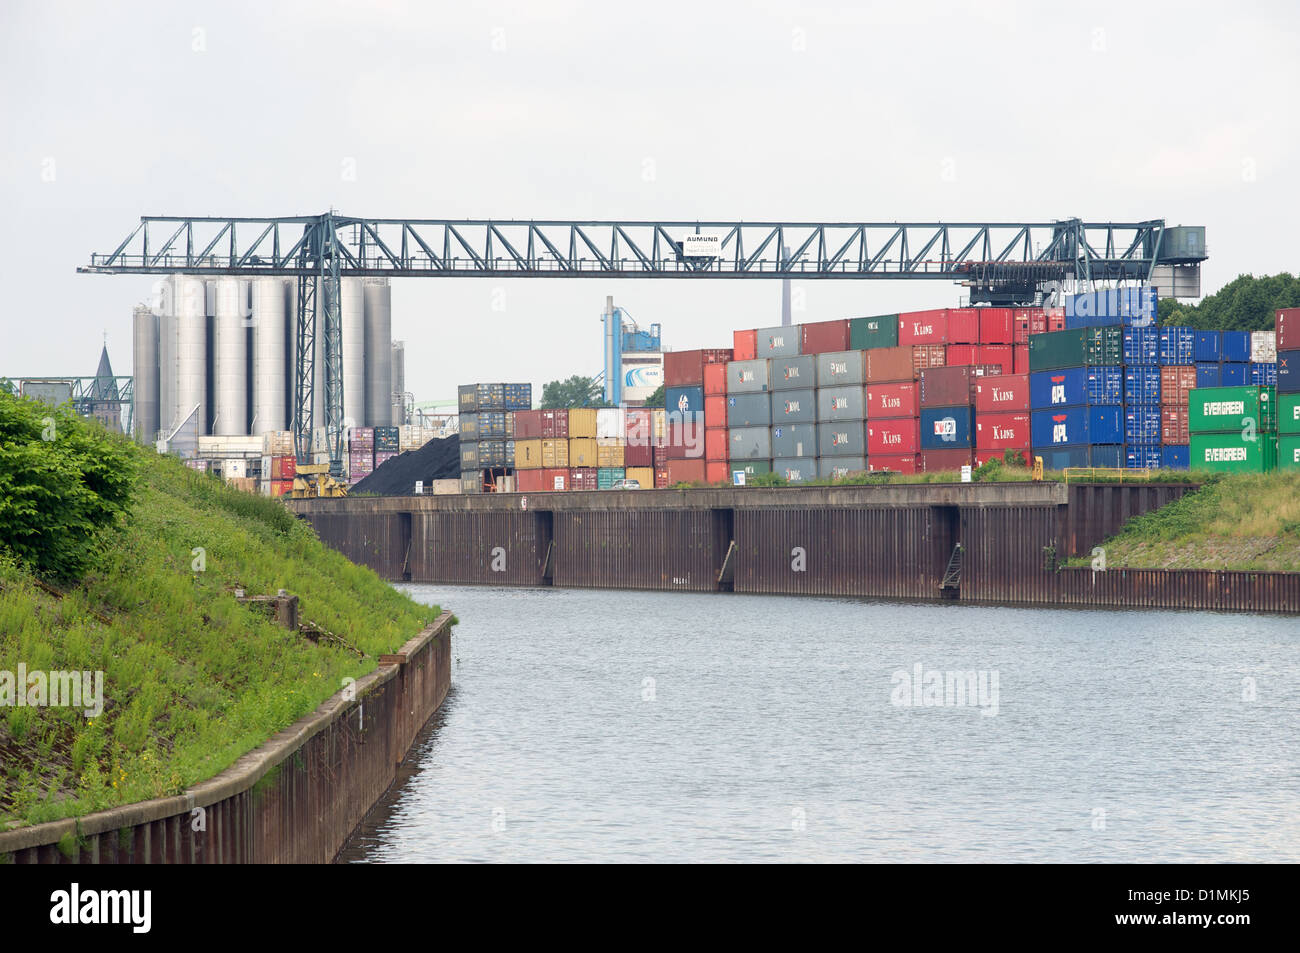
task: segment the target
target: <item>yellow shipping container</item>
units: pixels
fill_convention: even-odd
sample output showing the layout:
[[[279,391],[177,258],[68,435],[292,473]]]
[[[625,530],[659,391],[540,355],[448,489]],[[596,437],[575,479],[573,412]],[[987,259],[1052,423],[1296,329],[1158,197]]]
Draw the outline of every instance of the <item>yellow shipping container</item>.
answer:
[[[543,439],[537,439],[515,440],[515,457],[514,466],[518,469],[538,469],[543,467]]]
[[[654,408],[652,411],[652,432],[654,437],[659,438],[665,438],[667,434],[666,408]]]
[[[637,481],[641,489],[654,489],[654,470],[650,467],[632,467],[625,470],[625,479]]]
[[[574,408],[569,410],[568,417],[569,430],[568,435],[571,440],[578,438],[590,438],[594,440],[597,435],[597,410],[593,408]],[[588,464],[571,464],[576,466]]]
[[[542,439],[541,458],[543,468],[564,468],[569,467],[569,443],[567,439],[561,438]]]
[[[597,451],[598,466],[604,468],[620,468],[624,467],[625,454],[623,444],[615,442],[600,442]]]
[[[598,467],[598,446],[594,437],[587,438],[569,438],[568,465],[572,467]],[[594,429],[594,415],[592,419]]]

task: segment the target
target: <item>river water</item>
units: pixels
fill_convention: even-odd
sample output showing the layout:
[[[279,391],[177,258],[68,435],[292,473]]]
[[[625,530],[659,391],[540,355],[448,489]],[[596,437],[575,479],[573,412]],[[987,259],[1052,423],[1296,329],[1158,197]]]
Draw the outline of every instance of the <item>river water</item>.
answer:
[[[452,689],[444,706],[424,730],[400,779],[360,826],[339,858],[348,862],[503,861],[1300,861],[1300,622],[1293,618],[1162,611],[1063,611],[737,595],[406,585],[413,598],[454,610]]]

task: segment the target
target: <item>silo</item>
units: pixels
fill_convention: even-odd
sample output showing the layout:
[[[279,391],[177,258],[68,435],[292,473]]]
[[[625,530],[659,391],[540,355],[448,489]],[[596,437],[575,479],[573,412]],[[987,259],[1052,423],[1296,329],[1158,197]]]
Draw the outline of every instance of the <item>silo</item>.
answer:
[[[174,405],[172,418],[164,427],[175,427],[198,406],[199,435],[206,435],[207,404],[206,393],[207,325],[204,282],[188,276],[177,276],[175,284],[175,317],[172,337],[174,349]]]
[[[364,359],[366,426],[392,426],[392,392],[391,289],[387,278],[366,278],[364,282]]]
[[[159,334],[159,430],[169,433],[174,426],[176,414],[176,378],[177,374],[176,353],[176,305],[180,276],[171,276],[159,282],[156,305]]]
[[[340,314],[342,338],[343,414],[345,425],[364,426],[367,417],[366,398],[366,343],[362,280],[354,278],[345,278],[340,280],[341,290]]]
[[[288,429],[294,429],[297,403],[297,326],[298,278],[294,277],[283,281],[285,320],[286,357],[285,368],[286,398],[286,417]]]
[[[159,317],[148,306],[140,305],[133,310],[133,359],[132,364],[134,404],[132,414],[133,437],[139,443],[151,445],[160,427],[159,386]]]
[[[253,392],[253,415],[251,433],[255,434],[286,429],[286,349],[285,282],[280,278],[262,277],[252,282],[253,362],[252,376]]]
[[[214,414],[212,431],[219,436],[240,436],[248,433],[247,368],[247,327],[245,321],[245,306],[247,290],[244,282],[234,278],[223,278],[215,282],[213,385]]]
[[[393,424],[400,426],[408,423],[406,418],[404,396],[406,392],[404,368],[404,341],[392,341],[390,350],[391,354],[392,378],[392,394],[390,398],[393,409]]]

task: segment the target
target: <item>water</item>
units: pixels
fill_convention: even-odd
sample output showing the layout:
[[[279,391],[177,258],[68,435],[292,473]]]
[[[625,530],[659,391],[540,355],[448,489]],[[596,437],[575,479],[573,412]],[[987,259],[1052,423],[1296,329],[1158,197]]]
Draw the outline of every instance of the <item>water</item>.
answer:
[[[356,832],[340,858],[346,861],[1300,861],[1300,736],[1300,624],[1295,619],[1204,613],[1022,610],[990,607],[904,605],[828,599],[572,590],[499,589],[409,585],[414,598],[451,608],[462,621],[453,634],[453,688],[443,708],[421,735],[408,770]],[[985,672],[985,694],[973,704],[905,707],[890,700],[919,662],[923,670]]]

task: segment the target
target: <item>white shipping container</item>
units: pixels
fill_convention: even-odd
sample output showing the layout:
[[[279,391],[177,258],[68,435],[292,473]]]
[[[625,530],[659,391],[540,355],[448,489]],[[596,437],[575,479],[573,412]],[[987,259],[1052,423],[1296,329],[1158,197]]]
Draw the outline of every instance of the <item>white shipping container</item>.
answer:
[[[597,438],[622,438],[625,434],[625,422],[624,411],[620,408],[597,409],[596,434]]]
[[[461,493],[461,481],[458,479],[437,479],[432,482],[432,491],[434,495],[452,495]]]
[[[245,460],[241,459],[226,459],[222,461],[222,477],[228,480],[234,478],[242,478],[246,476],[246,467]]]
[[[294,437],[292,431],[267,431],[262,436],[262,455],[267,456],[278,456],[291,455],[295,453]]]
[[[311,432],[311,449],[313,453],[328,452],[327,437],[327,431],[325,427],[314,427]]]
[[[1256,331],[1251,333],[1251,362],[1276,362],[1277,357],[1276,342],[1276,335],[1274,331]]]

